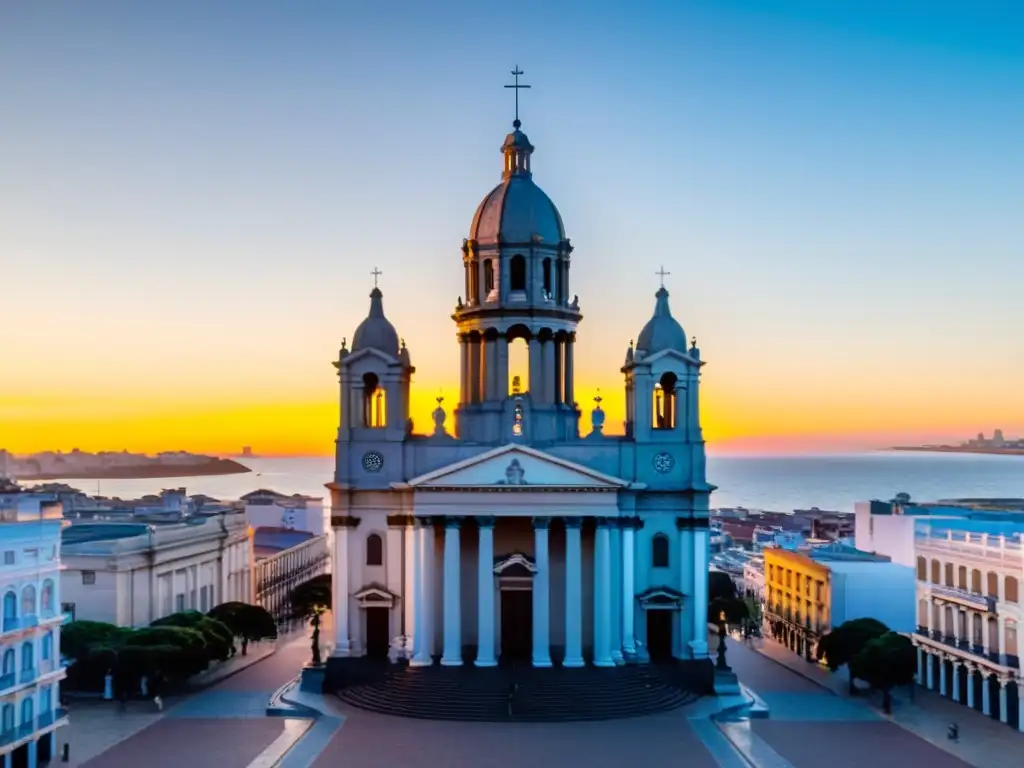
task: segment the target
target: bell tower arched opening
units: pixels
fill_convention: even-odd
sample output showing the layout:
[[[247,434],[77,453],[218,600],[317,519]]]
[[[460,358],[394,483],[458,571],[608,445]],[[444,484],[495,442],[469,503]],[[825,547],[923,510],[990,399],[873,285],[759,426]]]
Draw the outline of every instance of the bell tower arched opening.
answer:
[[[370,372],[363,375],[363,418],[364,426],[371,428],[385,428],[387,424],[386,391],[380,384],[377,374]]]
[[[656,429],[675,429],[677,418],[676,388],[677,378],[673,372],[665,372],[654,387],[652,411],[654,415],[652,426]]]
[[[525,326],[517,325],[509,329],[506,334],[508,345],[508,379],[509,385],[507,394],[512,396],[526,392],[530,379],[530,360],[529,345],[531,334]]]
[[[521,254],[515,254],[510,261],[510,291],[526,291],[527,279],[527,272],[526,259]]]

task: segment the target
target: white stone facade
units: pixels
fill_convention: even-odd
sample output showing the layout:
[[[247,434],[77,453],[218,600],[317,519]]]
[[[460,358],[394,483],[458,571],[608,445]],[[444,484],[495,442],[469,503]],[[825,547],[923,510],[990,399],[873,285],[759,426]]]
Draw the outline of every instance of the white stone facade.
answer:
[[[254,528],[281,528],[308,532],[318,536],[326,533],[329,527],[327,516],[322,499],[299,495],[287,496],[264,488],[244,495],[241,500],[244,504],[245,514],[250,526]]]
[[[9,488],[0,490],[0,548],[3,559],[0,563],[0,587],[3,591],[3,622],[0,637],[0,750],[4,766],[22,765],[34,768],[55,756],[55,729],[68,723],[66,711],[60,708],[59,686],[66,674],[60,660],[60,628],[65,618],[61,612],[60,575],[60,534],[63,518],[60,504]]]
[[[243,513],[224,513],[197,518],[185,523],[161,524],[127,523],[77,523],[64,541],[63,556],[65,568],[62,578],[63,599],[76,618],[107,622],[128,627],[141,627],[172,613],[192,609],[205,612],[218,604],[230,601],[255,602],[252,538]]]

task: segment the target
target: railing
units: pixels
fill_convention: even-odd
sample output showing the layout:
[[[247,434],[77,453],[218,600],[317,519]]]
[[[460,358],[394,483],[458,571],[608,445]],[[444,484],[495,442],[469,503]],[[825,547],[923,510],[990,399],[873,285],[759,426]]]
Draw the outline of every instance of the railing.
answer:
[[[0,746],[6,746],[17,741],[31,736],[37,731],[47,727],[68,715],[67,709],[59,708],[52,711],[43,713],[32,719],[0,732]]]
[[[917,625],[916,634],[921,637],[926,638],[957,650],[1002,666],[1018,669],[1020,668],[1020,661],[1017,655],[986,651],[983,645],[943,634],[941,630],[930,630],[922,625]]]
[[[946,553],[954,553],[991,560],[1013,565],[1021,564],[1023,545],[1018,535],[1011,536],[971,533],[949,529],[933,529],[928,531],[918,531],[915,535],[917,549],[922,552],[931,551]]]
[[[17,676],[14,672],[1,676],[0,677],[0,691],[12,688],[17,684]]]
[[[996,613],[997,609],[997,598],[971,592],[965,589],[932,583],[927,581],[919,580],[918,584],[919,588],[930,590],[933,596],[954,601],[977,610]]]

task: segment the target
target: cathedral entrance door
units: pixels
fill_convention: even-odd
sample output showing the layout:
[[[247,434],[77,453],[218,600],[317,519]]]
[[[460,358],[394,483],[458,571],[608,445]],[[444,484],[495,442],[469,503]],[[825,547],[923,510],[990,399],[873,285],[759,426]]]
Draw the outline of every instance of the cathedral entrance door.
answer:
[[[366,625],[366,653],[369,658],[382,658],[387,657],[390,646],[389,608],[385,607],[367,607],[365,611]]]
[[[646,612],[647,648],[652,663],[672,660],[673,621],[676,611],[657,609],[648,609]]]
[[[532,654],[532,589],[509,589],[501,591],[501,661],[530,661]]]

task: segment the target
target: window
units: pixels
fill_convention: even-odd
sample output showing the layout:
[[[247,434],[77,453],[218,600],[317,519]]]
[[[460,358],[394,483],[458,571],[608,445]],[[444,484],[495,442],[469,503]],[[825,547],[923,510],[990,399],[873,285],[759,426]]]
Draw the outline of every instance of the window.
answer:
[[[28,697],[22,700],[21,711],[21,722],[24,724],[29,724],[33,720],[34,712],[34,702],[32,697]]]
[[[34,656],[34,647],[32,641],[27,641],[23,643],[21,652],[22,654],[21,670],[25,671],[33,670],[35,661]]]
[[[91,585],[95,584],[96,576],[95,571],[82,571],[81,573],[82,585]]]
[[[3,615],[5,620],[17,618],[18,613],[17,608],[18,603],[16,593],[13,591],[9,591],[5,594],[3,606]]]
[[[22,614],[27,616],[30,615],[36,615],[36,591],[34,585],[27,585],[23,588],[22,595]]]
[[[552,262],[550,258],[545,258],[543,261],[543,284],[545,295],[551,295],[552,291]]]
[[[490,259],[485,260],[483,265],[484,269],[484,290],[485,296],[491,292],[495,288],[493,261]]]
[[[526,263],[525,258],[521,255],[516,255],[511,259],[509,276],[510,282],[510,291],[526,291]]]
[[[41,611],[44,616],[49,616],[53,615],[53,604],[54,600],[53,591],[53,581],[49,579],[43,581],[41,596]]]
[[[41,656],[42,660],[50,660],[52,656],[53,638],[53,632],[49,632],[43,636],[41,647]]]
[[[4,552],[4,565],[15,565],[15,552],[10,550]]]
[[[652,538],[652,563],[653,567],[669,567],[669,541],[666,535],[658,533]]]
[[[383,565],[383,542],[381,537],[377,534],[371,534],[367,537],[366,544],[366,565],[371,566],[379,566]]]
[[[180,593],[175,596],[175,612],[183,612],[185,609],[185,597],[184,593]]]
[[[4,704],[2,712],[2,731],[6,734],[14,730],[14,706],[11,704]]]
[[[379,378],[374,373],[367,373],[363,376],[364,426],[372,428],[383,428],[387,426],[386,407],[386,392],[380,385]]]
[[[2,672],[3,676],[13,675],[15,672],[15,652],[13,648],[9,648],[4,652],[2,666]],[[8,687],[5,683],[2,687]]]
[[[208,598],[208,586],[203,586],[200,590],[200,610],[205,613],[209,610]]]

